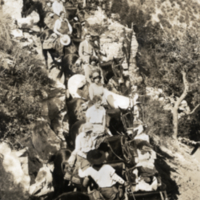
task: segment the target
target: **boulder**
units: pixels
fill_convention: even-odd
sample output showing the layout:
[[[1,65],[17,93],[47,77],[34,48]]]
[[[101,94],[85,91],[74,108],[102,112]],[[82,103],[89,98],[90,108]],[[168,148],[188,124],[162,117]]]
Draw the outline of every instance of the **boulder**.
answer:
[[[10,146],[10,145],[4,142],[3,142],[1,143],[0,144],[0,151],[2,156],[0,158],[2,157],[2,161],[1,163],[4,170],[8,177],[10,176],[9,180],[6,180],[11,187],[12,184],[12,191],[13,190],[20,188],[22,193],[21,194],[25,196],[28,191],[29,191],[30,181],[30,177],[28,173],[27,172],[27,156],[24,155],[23,158],[20,159],[18,153],[20,152],[13,151]],[[11,188],[5,188],[9,191]],[[1,174],[3,172],[0,172],[0,176]],[[23,169],[22,167],[23,165]],[[1,189],[0,191],[1,193]]]
[[[48,161],[52,155],[54,155],[60,148],[60,143],[61,141],[53,131],[47,121],[41,118],[40,120],[39,118],[36,124],[31,133],[32,143],[40,158],[41,159],[45,162],[49,162]]]

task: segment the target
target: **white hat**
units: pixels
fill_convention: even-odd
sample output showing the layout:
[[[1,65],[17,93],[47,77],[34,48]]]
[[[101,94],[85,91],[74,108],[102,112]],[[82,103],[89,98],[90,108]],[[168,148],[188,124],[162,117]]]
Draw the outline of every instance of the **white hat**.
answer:
[[[61,44],[65,46],[69,45],[71,42],[71,38],[69,37],[70,36],[66,34],[62,36],[61,35],[60,40]]]
[[[86,79],[84,79],[81,81],[80,82],[77,87],[78,89],[83,87],[86,83]]]

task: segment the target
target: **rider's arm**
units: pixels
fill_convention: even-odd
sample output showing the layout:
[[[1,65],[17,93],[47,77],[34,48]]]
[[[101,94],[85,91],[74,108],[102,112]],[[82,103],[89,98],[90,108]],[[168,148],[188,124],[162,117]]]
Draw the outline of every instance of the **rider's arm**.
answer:
[[[115,173],[114,173],[112,177],[112,179],[120,184],[124,184],[125,182],[122,178]]]
[[[79,135],[76,137],[75,146],[75,148],[70,157],[68,160],[68,165],[69,163],[70,167],[73,167],[75,163],[77,155],[80,150],[81,144],[80,143],[81,141]]]
[[[83,53],[84,49],[82,41],[79,46],[79,52],[78,52],[80,57],[82,58],[84,56]]]
[[[55,23],[54,27],[54,31],[57,35],[62,36],[64,34],[62,34],[57,30],[60,28],[61,24],[60,20],[57,20]]]

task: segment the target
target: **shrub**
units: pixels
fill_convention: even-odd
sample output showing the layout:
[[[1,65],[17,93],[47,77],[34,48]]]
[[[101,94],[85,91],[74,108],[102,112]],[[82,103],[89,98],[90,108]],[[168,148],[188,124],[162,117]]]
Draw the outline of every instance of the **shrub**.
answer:
[[[0,139],[4,139],[7,137],[11,138],[13,142],[19,137],[30,133],[29,126],[32,123],[39,117],[43,114],[41,113],[42,99],[41,90],[48,90],[49,86],[53,81],[49,79],[47,73],[44,69],[43,62],[42,60],[38,59],[37,55],[31,55],[30,57],[30,52],[21,48],[19,44],[13,40],[10,33],[12,24],[11,18],[8,16],[4,16],[1,12],[0,17],[0,49],[1,53],[0,62],[0,101],[1,105],[0,110]]]

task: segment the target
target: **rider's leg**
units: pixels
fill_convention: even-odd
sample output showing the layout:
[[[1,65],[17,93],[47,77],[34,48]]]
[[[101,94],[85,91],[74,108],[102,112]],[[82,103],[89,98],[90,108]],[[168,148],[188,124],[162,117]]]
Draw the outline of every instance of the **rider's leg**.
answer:
[[[57,52],[59,55],[59,56],[56,60],[57,62],[61,62],[62,57],[64,56],[64,51],[63,53],[64,49],[64,46],[59,42],[61,41],[58,41],[55,46],[55,48]]]

